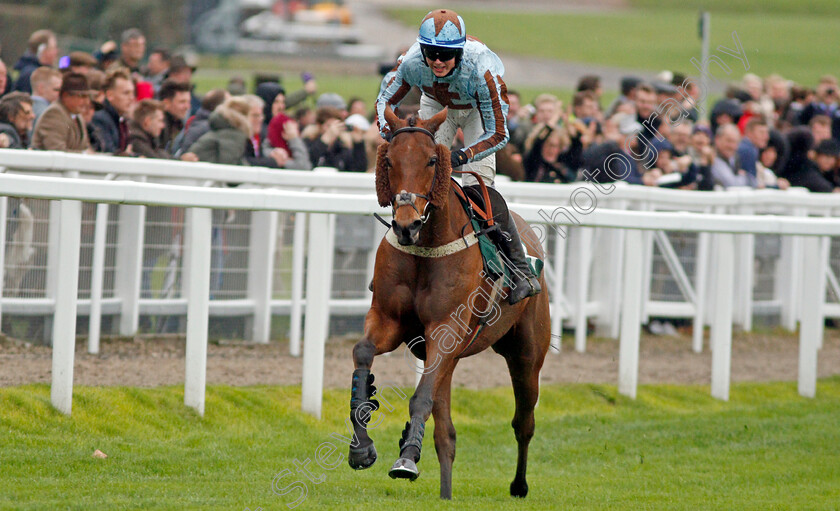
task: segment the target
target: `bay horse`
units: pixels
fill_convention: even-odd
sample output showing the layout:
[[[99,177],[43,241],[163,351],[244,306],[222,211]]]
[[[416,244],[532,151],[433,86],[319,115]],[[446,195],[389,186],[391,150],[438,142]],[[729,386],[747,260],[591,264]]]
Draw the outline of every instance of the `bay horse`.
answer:
[[[368,469],[376,460],[376,450],[366,428],[372,412],[378,407],[370,369],[375,356],[393,351],[404,343],[426,366],[409,404],[409,419],[400,442],[400,456],[388,474],[394,478],[417,479],[426,420],[432,414],[435,420],[434,441],[440,465],[440,498],[451,499],[456,433],[450,414],[452,373],[459,359],[476,354],[490,347],[506,359],[516,400],[512,424],[518,445],[517,470],[509,492],[518,498],[527,496],[526,470],[528,447],[535,429],[534,410],[539,391],[539,373],[550,343],[549,295],[544,292],[513,305],[493,297],[506,294],[485,275],[478,245],[470,244],[472,227],[452,184],[449,148],[435,143],[434,134],[447,117],[447,108],[426,121],[412,117],[401,121],[388,106],[385,115],[393,137],[378,148],[375,181],[378,203],[395,211],[391,227],[378,248],[375,262],[372,304],[366,316],[363,337],[353,348],[354,370],[351,397],[351,420],[354,431],[348,461],[353,469]],[[545,260],[539,240],[531,228],[513,212],[522,239],[531,254]],[[492,310],[494,321],[485,320]],[[409,342],[419,337],[426,342]],[[547,288],[541,276],[542,289]]]

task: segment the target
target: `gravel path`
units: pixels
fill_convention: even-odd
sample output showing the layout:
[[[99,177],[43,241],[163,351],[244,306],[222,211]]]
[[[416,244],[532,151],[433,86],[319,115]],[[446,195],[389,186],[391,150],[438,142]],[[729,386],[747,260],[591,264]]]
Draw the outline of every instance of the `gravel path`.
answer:
[[[164,338],[133,339],[119,338],[103,340],[100,355],[88,355],[84,340],[78,341],[74,378],[75,383],[81,385],[120,385],[142,387],[184,384],[184,338],[176,335]],[[275,342],[265,345],[255,345],[238,342],[220,342],[209,345],[207,383],[238,385],[300,385],[302,360],[289,356],[287,343]],[[798,366],[798,341],[794,335],[740,334],[733,341],[732,381],[796,381]],[[708,384],[710,380],[711,353],[694,354],[690,348],[690,336],[684,332],[679,338],[643,336],[641,346],[639,382],[647,383]],[[542,373],[542,383],[583,382],[614,384],[618,381],[618,341],[590,340],[587,352],[582,355],[573,351],[571,339],[564,339],[563,352],[549,352]],[[51,374],[51,348],[0,338],[0,386],[18,385],[30,383],[49,383]],[[454,384],[461,387],[478,388],[510,385],[504,360],[490,350],[461,361],[455,371]],[[351,350],[356,338],[331,339],[327,345],[325,367],[325,387],[348,387],[353,368]],[[410,385],[415,380],[401,349],[388,356],[376,357],[374,371],[378,380]],[[827,328],[824,346],[819,355],[819,377],[840,374],[840,331]]]

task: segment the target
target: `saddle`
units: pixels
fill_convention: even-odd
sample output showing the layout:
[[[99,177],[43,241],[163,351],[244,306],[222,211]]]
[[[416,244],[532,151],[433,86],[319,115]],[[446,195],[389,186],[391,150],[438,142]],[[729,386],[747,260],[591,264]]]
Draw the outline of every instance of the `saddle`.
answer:
[[[453,177],[452,182],[453,188],[463,207],[473,229],[478,235],[478,242],[483,261],[484,271],[493,280],[503,277],[509,278],[507,265],[503,264],[499,255],[500,249],[499,245],[507,235],[500,227],[509,223],[509,212],[505,200],[497,190],[487,187],[483,180],[477,173],[470,171],[453,171],[453,173],[468,173],[473,175],[480,185],[463,188]],[[529,268],[534,276],[539,277],[544,263],[539,259],[528,256]]]

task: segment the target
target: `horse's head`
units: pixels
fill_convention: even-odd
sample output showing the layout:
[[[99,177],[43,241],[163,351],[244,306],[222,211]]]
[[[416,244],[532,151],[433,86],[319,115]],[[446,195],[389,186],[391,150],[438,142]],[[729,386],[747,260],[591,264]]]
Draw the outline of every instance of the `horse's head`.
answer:
[[[385,118],[393,135],[390,143],[385,143],[378,148],[376,166],[376,188],[379,204],[384,207],[390,205],[394,212],[392,227],[401,245],[412,245],[417,242],[420,229],[427,220],[433,209],[443,207],[447,199],[451,172],[450,153],[447,147],[435,143],[434,134],[447,117],[447,108],[426,121],[412,117],[406,120],[399,119],[390,107],[386,107]]]

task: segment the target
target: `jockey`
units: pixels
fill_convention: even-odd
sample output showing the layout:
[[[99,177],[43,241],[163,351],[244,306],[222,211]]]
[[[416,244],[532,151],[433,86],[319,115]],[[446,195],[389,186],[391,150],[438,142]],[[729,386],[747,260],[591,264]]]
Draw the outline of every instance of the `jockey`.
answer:
[[[417,40],[399,60],[396,68],[383,79],[376,106],[381,135],[387,139],[390,130],[384,116],[386,105],[397,107],[413,85],[422,91],[419,118],[428,119],[448,106],[448,117],[436,132],[436,142],[450,148],[459,126],[464,134],[465,148],[451,152],[451,166],[478,173],[486,184],[492,187],[495,179],[495,153],[509,141],[506,119],[508,110],[507,89],[502,77],[505,69],[499,57],[480,41],[467,36],[463,19],[452,10],[442,9],[429,12],[421,23]],[[513,304],[542,291],[539,282],[531,273],[527,265],[525,252],[512,216],[506,210],[493,215],[502,219],[500,226],[507,236],[500,236],[498,244],[517,271],[510,271],[512,282],[509,303]],[[464,174],[462,181],[464,186],[477,185],[477,180],[470,174]]]

